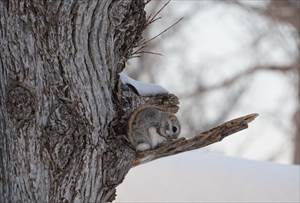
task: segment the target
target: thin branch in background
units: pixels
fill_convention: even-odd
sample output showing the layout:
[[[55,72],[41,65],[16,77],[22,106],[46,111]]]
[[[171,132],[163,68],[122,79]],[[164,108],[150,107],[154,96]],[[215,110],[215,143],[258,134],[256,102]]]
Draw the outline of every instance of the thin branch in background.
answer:
[[[236,5],[245,10],[252,13],[256,13],[260,15],[262,15],[269,18],[274,22],[278,21],[291,24],[294,27],[298,30],[300,29],[300,25],[298,16],[299,14],[300,8],[299,3],[292,3],[295,2],[299,2],[299,0],[292,1],[284,0],[271,0],[266,7],[260,7],[243,3],[243,1],[237,0],[229,0],[225,2],[228,3]],[[287,11],[288,12],[283,12],[283,10]]]
[[[286,73],[295,70],[297,70],[299,65],[297,64],[292,64],[294,65],[284,66],[257,66],[253,68],[250,68],[237,74],[234,76],[221,82],[221,83],[205,87],[201,86],[197,88],[196,89],[196,90],[191,93],[183,94],[180,95],[180,97],[184,98],[188,98],[196,96],[195,95],[218,89],[223,88],[230,86],[240,79],[253,74],[259,71],[264,71],[262,70],[269,71],[274,71],[282,73]]]
[[[242,130],[248,128],[248,124],[256,118],[259,114],[250,114],[245,116],[237,118],[233,120],[225,122],[225,123],[210,130],[202,133],[190,139],[180,138],[169,143],[164,144],[156,149],[146,151],[138,153],[136,158],[133,164],[135,166],[143,164],[163,157],[170,156],[180,153],[189,151],[201,148],[220,141],[226,137],[237,132]]]

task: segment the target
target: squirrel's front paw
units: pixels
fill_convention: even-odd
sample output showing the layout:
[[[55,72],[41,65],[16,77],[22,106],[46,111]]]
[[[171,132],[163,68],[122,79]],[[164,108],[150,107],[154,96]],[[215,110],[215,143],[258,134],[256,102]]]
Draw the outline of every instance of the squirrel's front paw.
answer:
[[[137,151],[145,151],[151,148],[151,146],[147,143],[140,143],[142,144],[138,144],[136,148]]]

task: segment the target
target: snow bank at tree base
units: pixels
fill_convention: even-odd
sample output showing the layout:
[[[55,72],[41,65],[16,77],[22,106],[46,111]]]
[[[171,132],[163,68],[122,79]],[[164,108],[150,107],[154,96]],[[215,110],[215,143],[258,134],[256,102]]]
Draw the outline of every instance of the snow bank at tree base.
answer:
[[[197,151],[158,160],[151,163],[139,166],[131,170],[125,178],[124,182],[117,188],[117,202],[219,202],[300,202],[300,167],[293,165],[284,165],[267,162],[262,162],[231,158],[216,154],[198,151]]]

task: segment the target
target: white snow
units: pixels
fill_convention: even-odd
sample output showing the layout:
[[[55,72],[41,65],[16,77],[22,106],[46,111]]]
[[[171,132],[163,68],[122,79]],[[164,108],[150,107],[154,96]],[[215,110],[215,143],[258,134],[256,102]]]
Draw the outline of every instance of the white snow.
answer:
[[[123,72],[118,75],[120,75],[120,79],[123,84],[128,84],[134,87],[140,96],[150,96],[163,94],[167,94],[168,92],[167,90],[160,86],[159,85],[146,83],[139,81],[133,79],[128,76],[124,73]]]
[[[300,166],[276,164],[269,162],[262,162],[226,157],[218,154],[196,151],[162,159],[136,167],[129,172],[124,181],[117,189],[117,198],[116,202],[300,202]]]

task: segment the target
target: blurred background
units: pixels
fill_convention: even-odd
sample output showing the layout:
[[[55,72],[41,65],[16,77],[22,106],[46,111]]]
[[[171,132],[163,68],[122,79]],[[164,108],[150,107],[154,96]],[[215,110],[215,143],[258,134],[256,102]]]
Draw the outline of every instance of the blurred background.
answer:
[[[300,126],[300,69],[299,65],[300,55],[300,0],[173,0],[168,4],[162,0],[152,0],[146,8],[149,19],[156,19],[144,33],[144,40],[150,39],[142,52],[130,60],[127,69],[129,77],[146,82],[159,84],[178,96],[180,100],[180,109],[178,115],[183,127],[181,135],[188,138],[228,120],[251,113],[259,113],[259,117],[247,129],[225,138],[222,142],[197,150],[165,158],[131,169],[124,181],[118,188],[117,201],[122,202],[277,202],[300,202]],[[185,17],[180,22],[173,26],[181,17]]]
[[[155,22],[148,26],[144,34],[144,39],[154,39],[149,41],[144,49],[144,54],[128,61],[128,76],[141,81],[159,84],[178,96],[180,100],[180,110],[178,115],[183,127],[181,135],[185,137],[191,137],[199,133],[230,119],[251,113],[259,113],[260,115],[255,122],[250,124],[250,128],[229,137],[217,144],[200,150],[205,151],[211,151],[231,156],[257,160],[270,161],[287,164],[300,163],[300,116],[299,112],[300,100],[299,38],[300,34],[300,0],[294,0],[193,0],[173,0],[169,2],[161,0],[152,0],[146,7],[149,18],[155,16]],[[180,17],[184,17],[180,22],[172,26]],[[160,33],[167,28],[168,32]]]

